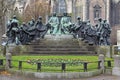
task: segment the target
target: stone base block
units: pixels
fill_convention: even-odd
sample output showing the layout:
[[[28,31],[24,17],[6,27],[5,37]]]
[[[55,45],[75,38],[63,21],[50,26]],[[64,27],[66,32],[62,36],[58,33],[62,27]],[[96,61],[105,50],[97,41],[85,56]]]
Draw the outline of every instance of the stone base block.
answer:
[[[120,68],[118,67],[113,67],[112,71],[112,75],[120,76]]]

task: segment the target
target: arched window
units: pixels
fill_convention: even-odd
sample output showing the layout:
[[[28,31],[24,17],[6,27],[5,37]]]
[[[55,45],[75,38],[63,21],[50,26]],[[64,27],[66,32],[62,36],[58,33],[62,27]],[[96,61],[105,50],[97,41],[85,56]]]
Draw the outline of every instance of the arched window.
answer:
[[[97,19],[101,17],[101,8],[98,4],[94,6],[94,19]]]
[[[67,12],[67,9],[66,0],[52,0],[54,1],[53,8],[53,12],[55,12],[61,14]]]
[[[66,6],[66,1],[64,0],[58,0],[58,13],[65,13],[67,11]]]
[[[113,17],[114,19],[113,20],[115,21],[113,21],[116,25],[120,24],[120,1],[115,5],[114,12],[115,16]]]

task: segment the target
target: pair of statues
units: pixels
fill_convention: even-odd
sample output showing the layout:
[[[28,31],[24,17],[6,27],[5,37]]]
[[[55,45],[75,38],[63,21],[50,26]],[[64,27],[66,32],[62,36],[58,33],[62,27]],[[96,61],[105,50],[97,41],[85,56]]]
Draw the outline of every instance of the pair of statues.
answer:
[[[59,19],[56,15],[56,13],[53,13],[53,16],[51,17],[50,18],[48,22],[48,23],[50,26],[48,33],[55,35],[56,34],[69,34],[69,29],[71,24],[72,24],[70,20],[70,17],[68,17],[67,13],[64,13],[61,19]]]

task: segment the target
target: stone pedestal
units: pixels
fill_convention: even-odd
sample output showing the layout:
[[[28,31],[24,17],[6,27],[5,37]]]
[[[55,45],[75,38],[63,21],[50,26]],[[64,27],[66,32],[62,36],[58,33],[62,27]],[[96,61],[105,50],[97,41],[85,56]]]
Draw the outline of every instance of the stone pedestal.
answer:
[[[56,36],[50,35],[45,35],[45,38],[43,39],[50,39],[54,40],[65,39],[73,39],[73,35],[54,35]]]
[[[92,50],[87,49],[90,47],[83,42],[83,41],[73,38],[73,35],[65,34],[67,35],[45,35],[44,39],[39,39],[29,45],[31,48],[31,50],[29,50],[25,53],[36,54],[85,54],[83,55],[88,54],[95,54],[94,50],[95,51],[94,47]]]
[[[120,30],[117,30],[117,45],[120,46]]]
[[[103,74],[104,72],[104,68],[105,70],[104,63],[105,58],[103,54],[100,54],[99,57],[99,61],[101,61],[100,65],[100,69],[102,69],[103,70]]]
[[[11,63],[12,55],[11,53],[6,53],[6,69],[9,69],[11,67]]]
[[[120,55],[115,55],[114,58],[114,66],[112,70],[112,75],[120,76]]]
[[[110,58],[111,56],[110,50],[110,46],[106,46],[106,51],[107,49],[106,56]]]

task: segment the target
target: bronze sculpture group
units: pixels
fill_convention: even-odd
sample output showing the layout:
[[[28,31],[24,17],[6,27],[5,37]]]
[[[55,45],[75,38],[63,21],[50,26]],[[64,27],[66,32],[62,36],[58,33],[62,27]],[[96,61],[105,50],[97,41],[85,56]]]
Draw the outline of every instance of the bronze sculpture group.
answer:
[[[66,14],[68,13],[64,13],[62,17],[58,17],[55,12],[49,19],[47,24],[43,24],[42,22],[42,18],[40,15],[37,21],[34,20],[34,18],[26,24],[25,22],[20,26],[19,27],[19,22],[16,17],[17,16],[13,16],[13,19],[9,20],[8,24],[7,25],[7,30],[6,34],[8,38],[7,44],[9,44],[14,43],[18,45],[19,44],[27,44],[34,40],[38,38],[45,38],[43,37],[47,34],[56,35],[61,36],[59,35],[64,35],[68,34],[69,35],[73,35],[74,38],[81,38],[86,41],[95,45],[110,45],[110,40],[111,28],[109,24],[106,20],[102,20],[100,17],[98,20],[99,23],[94,26],[92,25],[91,24],[89,20],[83,22],[80,17],[77,17],[77,19],[76,23],[72,23],[71,18],[71,17]]]

